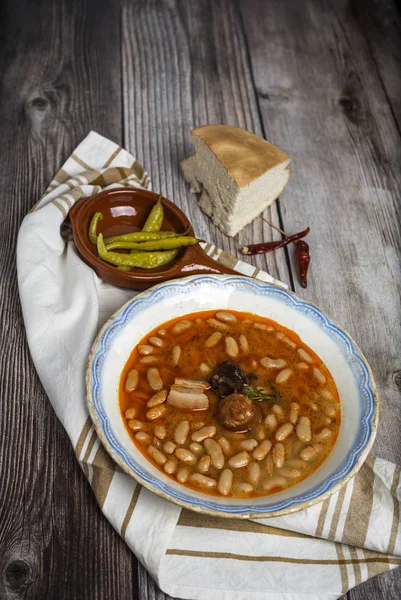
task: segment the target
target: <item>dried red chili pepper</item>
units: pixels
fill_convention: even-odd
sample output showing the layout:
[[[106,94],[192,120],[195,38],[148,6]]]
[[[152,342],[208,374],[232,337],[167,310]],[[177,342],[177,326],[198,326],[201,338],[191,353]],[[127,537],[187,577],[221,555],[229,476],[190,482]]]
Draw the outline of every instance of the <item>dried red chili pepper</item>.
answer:
[[[294,234],[283,239],[278,241],[268,242],[246,246],[244,246],[240,249],[243,254],[249,255],[264,254],[283,247],[304,237],[309,233],[310,229],[308,226],[304,231]]]
[[[305,288],[307,287],[307,274],[310,262],[310,257],[309,246],[304,240],[297,242],[297,258],[299,269],[302,287]]]

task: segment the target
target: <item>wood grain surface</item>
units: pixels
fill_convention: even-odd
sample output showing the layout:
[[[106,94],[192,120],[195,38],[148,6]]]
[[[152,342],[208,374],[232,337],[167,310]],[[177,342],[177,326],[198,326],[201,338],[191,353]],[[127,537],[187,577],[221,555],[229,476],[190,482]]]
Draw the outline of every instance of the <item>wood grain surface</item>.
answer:
[[[15,247],[20,220],[43,192],[56,170],[91,128],[127,147],[151,173],[155,191],[161,190],[187,213],[199,235],[234,253],[240,243],[273,239],[278,236],[258,218],[234,239],[226,238],[199,209],[179,171],[179,161],[192,153],[188,130],[207,121],[239,125],[273,141],[292,157],[290,182],[279,201],[265,215],[291,233],[310,224],[312,257],[309,287],[301,294],[319,305],[348,329],[371,362],[382,401],[378,435],[374,450],[377,455],[401,464],[401,177],[400,173],[401,79],[400,13],[391,0],[216,0],[89,0],[73,3],[66,0],[3,0],[0,6],[0,125],[2,129],[0,163],[1,328],[0,333],[0,599],[163,600],[167,599],[103,517],[75,457],[66,434],[56,418],[37,377],[26,343],[15,272]],[[358,586],[347,594],[349,600],[401,598],[401,576],[398,568]],[[254,263],[301,291],[291,252],[252,258]]]

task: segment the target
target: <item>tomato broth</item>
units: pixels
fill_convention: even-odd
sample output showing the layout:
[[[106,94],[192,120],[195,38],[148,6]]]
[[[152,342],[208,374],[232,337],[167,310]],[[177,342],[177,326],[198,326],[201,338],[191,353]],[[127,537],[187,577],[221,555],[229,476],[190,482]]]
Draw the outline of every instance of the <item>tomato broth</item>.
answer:
[[[292,331],[273,321],[249,313],[223,310],[215,310],[194,313],[164,323],[145,336],[133,350],[121,375],[119,394],[120,408],[125,425],[135,445],[152,464],[166,475],[186,486],[211,494],[240,498],[261,496],[277,492],[299,483],[314,472],[330,454],[338,435],[341,415],[338,391],[330,372],[318,356]],[[219,381],[219,367],[224,370],[226,361],[230,361],[229,368],[244,374],[246,381],[239,393],[226,395],[210,385],[211,377]],[[245,420],[247,416],[241,410],[253,415],[245,425],[238,425],[236,418]],[[228,412],[223,413],[223,404],[228,405]]]

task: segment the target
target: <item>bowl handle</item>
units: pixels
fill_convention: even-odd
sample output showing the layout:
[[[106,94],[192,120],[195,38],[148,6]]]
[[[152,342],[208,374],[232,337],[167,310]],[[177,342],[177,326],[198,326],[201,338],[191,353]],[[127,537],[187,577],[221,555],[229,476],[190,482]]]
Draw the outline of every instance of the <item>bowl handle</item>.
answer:
[[[209,257],[203,249],[199,246],[193,246],[188,248],[180,262],[178,264],[181,276],[207,274],[238,274],[238,272],[231,268],[214,260],[213,258]]]

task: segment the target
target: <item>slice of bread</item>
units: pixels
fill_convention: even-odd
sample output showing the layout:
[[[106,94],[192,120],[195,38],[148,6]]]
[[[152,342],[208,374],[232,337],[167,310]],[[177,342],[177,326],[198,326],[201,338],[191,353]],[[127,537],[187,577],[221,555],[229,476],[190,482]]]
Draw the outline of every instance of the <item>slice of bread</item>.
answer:
[[[191,192],[200,193],[199,206],[227,236],[233,236],[257,216],[278,197],[288,181],[290,171],[286,168],[291,160],[280,149],[254,134],[233,126],[219,125],[207,125],[192,129],[191,135],[195,148],[195,154],[180,163],[185,178],[191,185]]]

